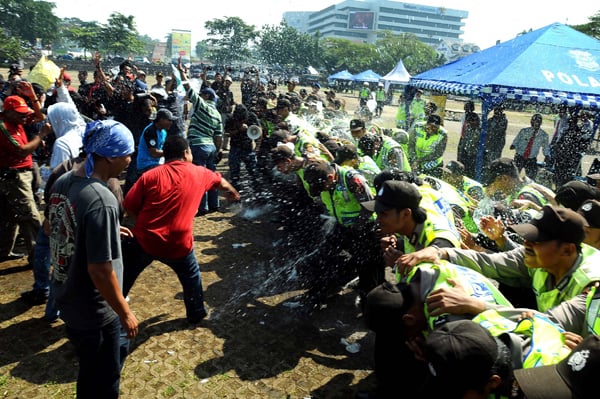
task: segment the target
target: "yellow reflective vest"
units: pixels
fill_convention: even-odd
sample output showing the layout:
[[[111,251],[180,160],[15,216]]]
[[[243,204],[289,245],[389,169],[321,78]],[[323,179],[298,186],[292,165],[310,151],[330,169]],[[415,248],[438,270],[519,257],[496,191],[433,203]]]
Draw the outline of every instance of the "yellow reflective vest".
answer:
[[[333,190],[329,191],[324,191],[320,193],[321,200],[327,209],[330,215],[336,219],[338,223],[344,226],[349,226],[354,224],[360,215],[361,209],[360,203],[349,189],[346,178],[353,173],[359,174],[359,172],[349,167],[343,166],[337,166],[338,178]]]
[[[371,190],[374,195],[376,194],[374,186],[374,179],[381,171],[381,170],[375,161],[371,157],[367,155],[362,155],[364,156],[359,156],[359,164],[357,169],[365,178],[369,184],[371,188]]]
[[[382,141],[381,146],[374,158],[375,161],[381,170],[393,167],[399,168],[400,170],[410,172],[411,170],[410,164],[406,153],[400,144],[388,136],[382,135],[380,137]],[[395,152],[394,150],[401,152],[401,159],[393,159],[391,155]]]
[[[432,153],[439,143],[446,139],[447,135],[447,131],[443,127],[439,127],[437,132],[429,136],[426,131],[424,124],[415,125],[415,133],[416,137],[415,144],[415,160],[418,164],[420,169],[426,173],[426,171],[433,169],[442,165],[443,159],[443,154],[434,160],[426,161],[421,160]]]
[[[476,204],[472,200],[472,199],[452,185],[445,181],[431,176],[421,175],[420,177],[426,181],[432,183],[432,187],[441,193],[442,196],[453,206],[458,207],[462,210],[463,214],[461,218],[466,229],[472,233],[476,233],[480,230],[474,221],[471,214],[472,210],[476,208]]]
[[[494,309],[489,309],[476,316],[473,321],[479,324],[485,328],[494,336],[499,336],[505,333],[513,333],[518,335],[529,341],[529,345],[522,355],[522,362],[523,368],[530,368],[548,365],[556,364],[569,355],[571,351],[565,344],[563,333],[564,331],[561,327],[551,321],[547,316],[537,312],[532,318],[526,318],[519,321],[515,322],[502,316]]]
[[[427,215],[427,220],[422,224],[417,226],[411,237],[402,236],[398,238],[404,242],[404,253],[411,253],[426,247],[430,245],[436,238],[442,238],[447,240],[452,243],[455,247],[460,247],[460,235],[454,223],[454,218],[451,206],[442,195],[427,184],[423,184],[417,188],[422,197],[419,206],[425,210]]]
[[[544,312],[566,300],[570,299],[582,293],[586,287],[595,281],[600,281],[600,251],[597,250],[583,243],[580,264],[570,275],[563,278],[555,288],[548,290],[546,282],[551,277],[548,272],[543,269],[534,269],[532,276],[532,284],[536,297],[538,310]]]
[[[417,269],[428,268],[433,269],[436,273],[436,279],[433,285],[429,291],[425,293],[425,297],[431,292],[438,289],[452,287],[448,281],[450,279],[457,281],[464,287],[468,295],[488,303],[503,306],[512,307],[512,305],[496,287],[491,280],[477,272],[467,268],[447,262],[442,260],[435,264],[431,263],[421,263],[416,268],[412,268],[407,277],[407,282],[411,281],[415,274]],[[424,312],[427,319],[430,330],[432,330],[439,325],[449,321],[449,315],[430,316],[426,304],[424,304]],[[400,281],[401,277],[396,273],[397,280]]]
[[[585,317],[586,323],[586,327],[589,333],[595,335],[600,336],[600,289],[599,291],[595,285],[590,291],[587,296],[586,301],[586,313]]]

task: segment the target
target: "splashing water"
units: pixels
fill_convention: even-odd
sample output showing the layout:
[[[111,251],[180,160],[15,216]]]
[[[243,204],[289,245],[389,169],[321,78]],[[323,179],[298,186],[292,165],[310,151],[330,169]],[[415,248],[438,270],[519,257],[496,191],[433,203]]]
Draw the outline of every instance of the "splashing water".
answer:
[[[473,212],[473,220],[478,227],[480,227],[480,221],[483,216],[494,216],[494,201],[490,198],[486,196],[478,202],[478,206]]]

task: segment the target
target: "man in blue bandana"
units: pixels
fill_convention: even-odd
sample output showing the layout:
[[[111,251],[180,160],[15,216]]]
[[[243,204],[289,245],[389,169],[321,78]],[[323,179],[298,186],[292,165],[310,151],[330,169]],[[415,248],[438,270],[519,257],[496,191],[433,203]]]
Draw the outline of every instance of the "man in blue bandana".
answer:
[[[65,323],[68,337],[75,347],[79,362],[79,371],[77,385],[77,397],[118,398],[121,369],[128,349],[128,341],[119,339],[122,330],[130,339],[138,334],[138,322],[122,294],[122,283],[123,269],[120,234],[122,229],[119,222],[120,206],[115,196],[108,188],[106,183],[109,178],[116,178],[129,165],[134,148],[134,141],[131,132],[121,123],[111,120],[90,122],[86,127],[83,143],[87,158],[84,167],[63,175],[53,185],[49,203],[50,239],[51,259],[53,270],[53,287],[57,306]]]

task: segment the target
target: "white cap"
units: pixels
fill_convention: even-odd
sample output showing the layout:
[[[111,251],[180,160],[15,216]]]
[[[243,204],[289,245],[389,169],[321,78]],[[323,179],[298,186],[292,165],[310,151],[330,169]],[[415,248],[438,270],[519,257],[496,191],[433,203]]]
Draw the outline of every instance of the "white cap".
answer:
[[[365,81],[363,84],[364,86],[368,86],[369,84],[369,83]]]

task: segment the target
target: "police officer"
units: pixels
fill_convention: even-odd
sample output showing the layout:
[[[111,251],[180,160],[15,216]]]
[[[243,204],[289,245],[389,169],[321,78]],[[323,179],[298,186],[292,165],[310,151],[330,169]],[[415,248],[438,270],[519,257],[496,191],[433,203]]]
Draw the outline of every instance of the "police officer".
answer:
[[[524,240],[524,244],[510,251],[490,254],[476,251],[451,248],[439,248],[431,247],[414,253],[401,256],[396,262],[401,270],[406,270],[424,261],[434,261],[438,259],[446,259],[452,262],[478,271],[490,278],[514,287],[528,287],[532,289],[535,296],[537,310],[545,311],[583,292],[600,280],[600,251],[587,249],[582,251],[582,244],[585,234],[584,228],[587,223],[584,217],[569,209],[546,205],[542,209],[540,217],[529,222],[510,226],[510,228]]]
[[[361,202],[373,199],[371,190],[365,178],[357,171],[348,167],[322,161],[310,161],[304,169],[304,180],[308,184],[311,196],[318,199],[326,211],[328,218],[334,223],[332,232],[325,237],[314,234],[314,239],[318,241],[319,250],[306,262],[302,265],[314,279],[313,287],[321,297],[316,299],[322,300],[322,293],[346,278],[354,278],[358,273],[359,281],[359,295],[362,299],[368,291],[383,281],[384,262],[379,248],[372,214],[361,209]],[[339,257],[342,252],[350,255],[349,259]]]
[[[416,361],[411,350],[413,345],[435,328],[450,321],[469,319],[486,307],[511,307],[510,303],[496,288],[492,282],[480,274],[450,263],[444,261],[435,263],[421,263],[404,281],[386,282],[372,290],[367,297],[365,316],[366,325],[376,333],[375,344],[375,370],[378,382],[377,398],[398,398],[400,389],[402,397],[417,397],[428,373],[426,364]],[[453,292],[460,292],[461,303],[452,309],[441,312],[442,297],[451,299]],[[400,373],[405,383],[399,388],[397,384]]]
[[[428,116],[425,124],[415,124],[412,134],[410,134],[409,149],[409,158],[411,162],[412,169],[418,172],[440,178],[442,176],[443,156],[448,140],[448,134],[445,128],[442,127],[442,120],[439,115],[433,114]]]
[[[538,210],[548,203],[548,199],[538,188],[537,184],[529,180],[524,180],[520,178],[515,162],[509,158],[502,157],[495,160],[490,163],[487,183],[485,188],[487,197],[502,199],[506,206],[510,207],[523,208],[527,207]]]
[[[461,162],[453,160],[443,166],[442,170],[443,172],[442,179],[457,188],[459,191],[473,200],[478,201],[482,199],[484,195],[483,184],[464,175],[465,168]]]
[[[364,82],[362,87],[359,92],[359,106],[361,107],[365,107],[367,103],[371,96],[371,91],[369,87],[369,83],[368,82]]]
[[[384,257],[388,266],[393,265],[398,257],[404,253],[409,253],[433,245],[440,247],[458,247],[460,243],[460,238],[457,231],[448,205],[445,201],[443,206],[446,210],[440,208],[440,198],[427,191],[422,195],[416,185],[405,181],[390,180],[383,182],[374,200],[362,203],[363,208],[378,215],[376,220],[380,233],[384,236],[381,240],[381,245],[384,252]]]
[[[406,154],[403,150],[401,145],[389,136],[374,134],[367,134],[360,138],[358,144],[359,149],[364,153],[372,157],[381,170],[392,168],[397,168],[404,171],[411,172],[411,167]]]
[[[375,116],[379,118],[382,114],[382,113],[385,103],[386,98],[386,94],[383,83],[378,83],[378,86],[375,92],[375,99],[377,104],[376,109]]]
[[[336,151],[335,156],[334,163],[338,164],[338,165],[351,167],[361,173],[367,181],[374,195],[375,195],[373,183],[375,178],[381,171],[381,170],[374,160],[368,155],[359,155],[357,147],[353,144],[349,143],[342,143]]]

